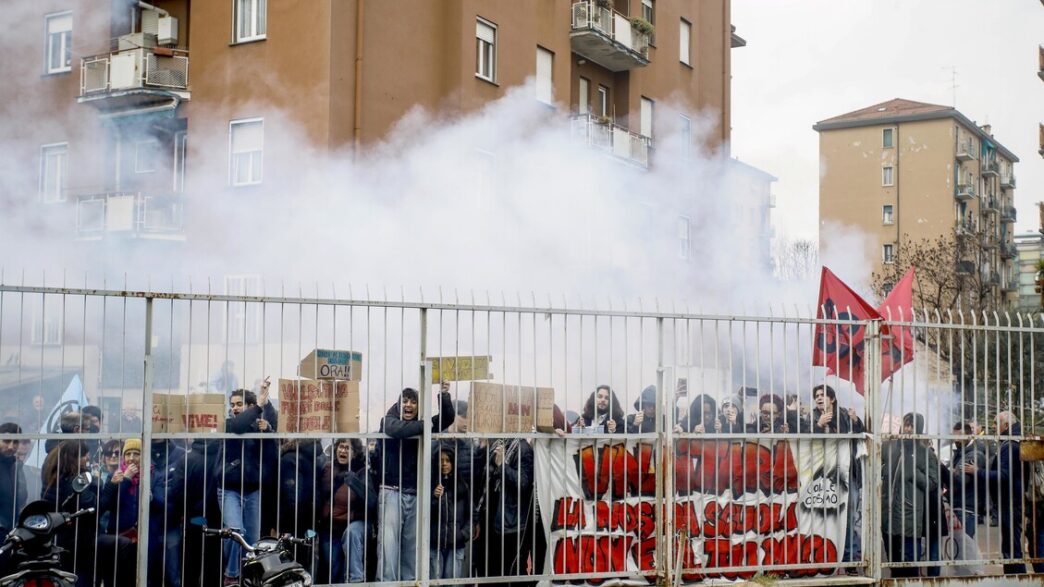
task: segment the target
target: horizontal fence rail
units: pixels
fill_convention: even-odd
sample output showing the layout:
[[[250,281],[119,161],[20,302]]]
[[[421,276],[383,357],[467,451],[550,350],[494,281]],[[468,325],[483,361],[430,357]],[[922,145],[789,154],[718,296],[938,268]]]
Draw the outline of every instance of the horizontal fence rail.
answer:
[[[58,534],[63,566],[93,584],[216,585],[247,579],[240,546],[203,535],[202,526],[239,528],[248,544],[283,535],[315,536],[312,546],[293,546],[287,553],[320,583],[451,584],[520,583],[709,583],[768,576],[780,581],[863,584],[904,577],[994,577],[1044,568],[1044,469],[1039,468],[1043,321],[1040,316],[960,316],[921,312],[880,321],[572,308],[504,303],[466,304],[255,295],[257,280],[235,276],[221,294],[0,285],[0,525],[10,531],[25,503],[42,498],[54,508],[96,507],[97,512]],[[96,474],[93,486],[70,503],[71,479],[86,469]],[[8,575],[17,561],[0,561]]]

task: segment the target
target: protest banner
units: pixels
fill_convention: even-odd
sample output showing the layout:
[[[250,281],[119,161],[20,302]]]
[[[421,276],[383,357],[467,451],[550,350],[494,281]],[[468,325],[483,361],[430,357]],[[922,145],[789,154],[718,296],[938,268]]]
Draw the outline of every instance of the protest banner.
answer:
[[[362,354],[354,351],[325,349],[314,349],[302,360],[299,366],[299,376],[305,379],[318,380],[339,380],[360,381],[362,374]]]
[[[321,381],[305,379],[279,379],[279,401],[281,430],[288,432],[358,432],[360,424],[359,416],[360,396],[358,381]]]
[[[153,396],[153,409],[152,414],[153,432],[162,433],[193,433],[224,432],[228,409],[225,400],[224,394],[217,393],[168,394],[155,392]]]
[[[456,357],[432,357],[428,359],[431,364],[432,384],[437,384],[446,381],[463,381],[486,380],[492,379],[492,375],[489,371],[489,367],[492,357],[486,356],[458,356]]]
[[[472,384],[469,401],[469,430],[476,432],[492,433],[509,432],[531,432],[534,428],[542,432],[553,432],[554,390],[551,388],[507,385],[498,383],[477,382]]]

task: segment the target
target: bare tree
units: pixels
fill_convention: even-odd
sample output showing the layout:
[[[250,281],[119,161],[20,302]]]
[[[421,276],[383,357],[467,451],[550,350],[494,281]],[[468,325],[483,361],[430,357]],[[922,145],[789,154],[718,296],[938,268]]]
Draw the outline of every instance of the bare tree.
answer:
[[[819,269],[819,251],[817,241],[806,239],[795,239],[783,238],[778,241],[773,255],[774,271],[777,278],[783,281],[796,281],[815,276]]]

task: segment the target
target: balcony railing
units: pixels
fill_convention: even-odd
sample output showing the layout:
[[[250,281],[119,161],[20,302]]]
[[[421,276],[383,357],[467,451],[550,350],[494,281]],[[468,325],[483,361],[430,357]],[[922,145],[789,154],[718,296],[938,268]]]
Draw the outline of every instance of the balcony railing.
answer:
[[[1006,279],[1002,285],[1002,289],[1007,292],[1017,292],[1019,288],[1019,283],[1018,279],[1014,277],[1009,277],[1011,278]]]
[[[993,225],[991,224],[983,233],[981,237],[981,246],[986,249],[996,249],[999,245],[998,237],[993,232]]]
[[[1011,259],[1015,258],[1017,255],[1017,248],[1014,243],[1008,242],[1003,242],[1001,245],[1000,250],[1002,258]]]
[[[995,272],[991,272],[984,275],[983,278],[986,284],[991,285],[1000,285],[1001,282],[999,273]]]
[[[999,165],[997,161],[991,160],[986,160],[982,165],[981,171],[981,175],[985,177],[988,176],[995,176],[999,174]]]
[[[994,196],[987,196],[982,199],[982,207],[984,212],[989,212],[996,213],[999,211],[998,206],[998,199]]]
[[[1017,209],[1013,206],[1010,205],[1001,207],[1001,218],[1002,222],[1012,223],[1016,222],[1017,218]]]
[[[955,191],[955,195],[956,199],[961,200],[971,200],[975,198],[975,193],[974,186],[970,184],[958,184]]]
[[[183,100],[189,99],[189,59],[187,51],[160,47],[139,47],[82,58],[81,66],[80,102],[102,102],[110,99],[119,98],[134,103],[149,99],[154,100],[158,97],[175,96]]]
[[[608,120],[591,114],[577,115],[572,120],[571,130],[573,137],[581,140],[591,147],[604,150],[616,157],[644,168],[648,167],[650,142],[649,138],[612,123]]]
[[[1001,188],[1007,190],[1016,189],[1016,179],[1013,173],[1009,172],[1001,176]]]
[[[148,195],[138,192],[108,192],[78,195],[76,199],[76,232],[80,239],[99,239],[108,236],[123,236],[133,238],[147,238],[181,240],[183,236],[183,205],[181,196]]]
[[[966,140],[958,142],[956,153],[957,159],[963,161],[969,161],[976,158],[976,154],[974,148],[974,142],[970,139],[966,139]]]
[[[635,30],[628,17],[608,7],[602,6],[595,0],[581,0],[572,4],[571,46],[573,51],[585,58],[614,72],[627,70],[647,65],[649,61],[648,57],[649,35]]]

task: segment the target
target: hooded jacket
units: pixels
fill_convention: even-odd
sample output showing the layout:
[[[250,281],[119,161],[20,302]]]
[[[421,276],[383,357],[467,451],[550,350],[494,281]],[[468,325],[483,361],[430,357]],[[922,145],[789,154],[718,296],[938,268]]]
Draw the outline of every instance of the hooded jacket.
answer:
[[[470,488],[467,482],[458,475],[455,468],[447,475],[442,475],[439,452],[433,452],[432,509],[430,543],[431,551],[455,550],[463,548],[471,538],[471,505]],[[439,451],[449,455],[451,462],[455,461],[455,453],[451,447],[445,445]],[[436,497],[433,492],[440,483],[444,491],[441,497]]]
[[[487,517],[483,519],[484,525],[501,534],[523,532],[527,523],[533,499],[534,471],[534,451],[528,442],[522,439],[508,440],[503,466],[497,466],[490,450],[489,472],[485,502]]]
[[[191,449],[186,456],[185,485],[185,517],[190,520],[208,513],[212,516],[218,513],[218,507],[216,503],[216,488],[220,480],[220,473],[223,463],[220,440],[209,440],[202,438],[193,439]]]
[[[911,538],[922,537],[925,533],[928,497],[939,490],[939,464],[935,456],[924,443],[908,439],[887,441],[882,448],[883,455],[881,496],[882,527],[884,534]]]
[[[299,537],[314,526],[321,503],[317,498],[322,471],[325,461],[321,445],[318,441],[304,440],[287,445],[281,451],[279,467],[279,502],[279,531]]]
[[[264,441],[257,439],[230,439],[225,441],[224,451],[224,468],[217,471],[219,486],[228,491],[243,493],[249,493],[257,490],[261,483],[261,446]],[[278,413],[269,401],[263,408],[257,405],[249,405],[237,416],[226,418],[226,432],[236,434],[256,433],[261,432],[256,421],[262,418],[268,421],[269,431],[276,432],[278,423]]]
[[[651,433],[656,431],[656,417],[643,417],[643,422],[639,425],[634,424],[637,413],[626,416],[626,433]],[[645,387],[641,393],[639,398],[634,402],[634,406],[637,411],[642,412],[644,405],[655,405],[656,401],[656,387],[652,385]]]
[[[417,461],[419,438],[423,433],[423,423],[420,419],[406,420],[401,419],[400,403],[397,402],[391,406],[380,424],[380,431],[391,438],[378,440],[374,456],[375,471],[378,476],[377,482],[382,487],[395,488],[404,493],[416,493],[418,480]],[[454,422],[455,412],[451,396],[447,391],[440,394],[440,412],[432,417],[431,428],[433,433],[442,432]]]

